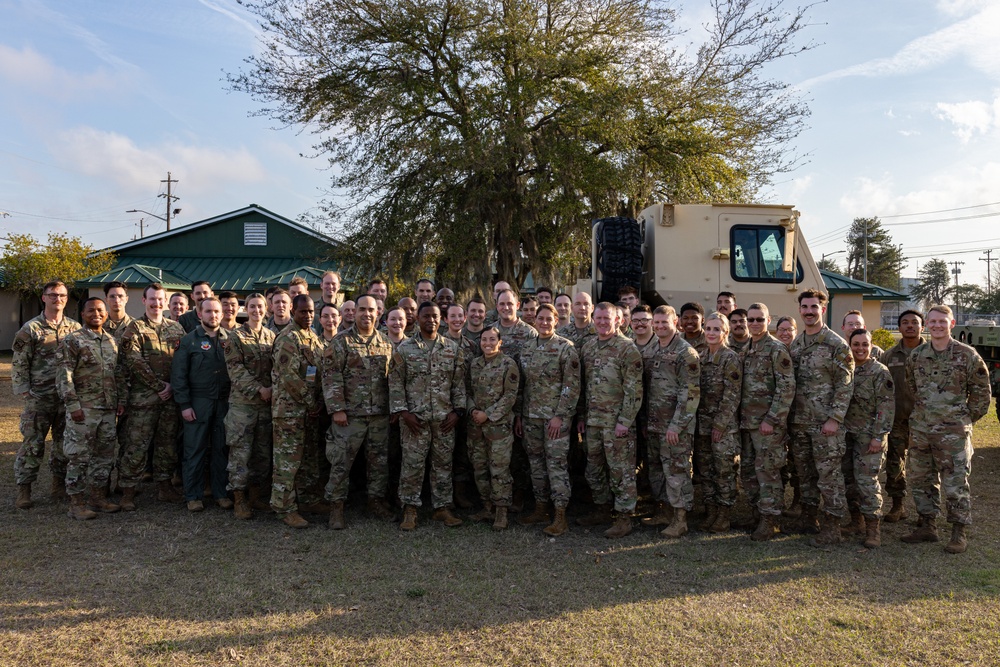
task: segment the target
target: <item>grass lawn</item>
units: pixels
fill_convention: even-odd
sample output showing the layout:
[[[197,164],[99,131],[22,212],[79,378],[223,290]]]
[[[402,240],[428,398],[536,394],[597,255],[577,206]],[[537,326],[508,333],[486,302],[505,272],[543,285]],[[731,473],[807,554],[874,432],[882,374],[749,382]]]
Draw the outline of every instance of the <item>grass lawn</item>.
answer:
[[[646,528],[616,542],[575,526],[569,535],[554,540],[520,525],[496,535],[485,524],[446,529],[423,515],[413,535],[364,517],[355,505],[348,510],[349,530],[334,533],[321,526],[291,532],[270,515],[239,523],[215,506],[198,515],[151,501],[149,492],[139,496],[140,510],[77,523],[48,498],[49,476],[44,466],[31,511],[15,511],[12,471],[20,406],[5,380],[0,390],[0,665],[534,665],[1000,665],[1000,489],[1000,429],[992,410],[974,434],[977,449],[972,480],[974,523],[966,555],[946,555],[942,543],[911,546],[898,541],[912,523],[884,526],[882,549],[869,551],[852,542],[825,551],[810,548],[803,536],[784,536],[765,544],[752,543],[744,532],[716,535],[696,533],[670,543]]]

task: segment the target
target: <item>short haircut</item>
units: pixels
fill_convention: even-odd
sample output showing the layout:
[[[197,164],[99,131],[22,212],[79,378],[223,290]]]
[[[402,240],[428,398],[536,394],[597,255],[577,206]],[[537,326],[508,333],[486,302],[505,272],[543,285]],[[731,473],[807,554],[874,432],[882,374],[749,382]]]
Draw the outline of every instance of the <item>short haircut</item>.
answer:
[[[125,282],[119,281],[112,281],[105,284],[103,288],[104,293],[107,297],[111,289],[117,288],[121,288],[127,292],[127,286]],[[86,303],[86,299],[85,301],[83,303]],[[82,310],[82,303],[81,307]]]
[[[537,311],[536,316],[544,311],[549,312],[558,320],[558,313],[553,304],[540,304]]]
[[[290,296],[287,290],[280,287],[276,287],[271,292],[268,298],[273,303],[274,297],[283,295],[286,296]],[[306,296],[304,295],[297,295],[300,296]]]
[[[190,301],[186,293],[180,292],[173,292],[168,299],[168,303],[176,297],[182,298],[186,302]]]
[[[522,306],[527,304],[530,303],[538,303],[538,301],[535,297],[535,296],[530,295],[526,295],[521,302]]]
[[[677,314],[676,310],[672,306],[666,305],[662,305],[653,310],[653,315],[659,314],[664,315],[676,316]]]
[[[630,295],[639,296],[638,291],[634,286],[629,285],[625,285],[618,290],[618,298],[620,299],[624,296]]]
[[[300,276],[295,276],[290,280],[288,284],[289,288],[295,285],[304,285],[308,288],[308,281],[304,278]]]
[[[339,308],[334,304],[324,302],[321,307],[319,313],[321,317],[326,309],[332,309],[339,317],[340,313]]]
[[[313,301],[312,298],[306,294],[299,294],[295,296],[292,302],[292,306],[293,310],[297,308],[300,305],[298,304],[307,302],[312,305]]]
[[[938,312],[947,315],[950,319],[954,319],[953,311],[949,306],[942,304],[937,304],[931,306],[928,310],[928,316],[930,312]]]
[[[370,290],[373,286],[378,284],[387,285],[386,281],[380,278],[373,278],[368,284],[367,289]]]
[[[598,310],[614,312],[617,316],[617,306],[611,302],[603,301],[595,305],[594,310],[596,311]]]
[[[851,310],[846,313],[845,314],[842,320],[842,328],[846,323],[846,318],[851,315],[855,315],[859,316],[864,319],[863,315],[860,310]]]
[[[86,310],[87,304],[93,301],[99,302],[107,306],[106,302],[103,298],[96,296],[91,296],[86,298],[80,303],[79,308],[80,313]]]
[[[506,288],[496,294],[497,301],[500,301],[498,299],[506,293],[510,293],[514,300],[520,302],[520,298],[517,292],[512,288]]]
[[[483,297],[477,295],[470,298],[467,303],[467,309],[470,304],[476,303],[482,305],[483,305],[485,309],[486,303]]]
[[[238,296],[236,292],[228,290],[222,291],[217,295],[220,301],[226,299],[234,299],[234,298],[238,300]]]
[[[398,311],[402,314],[404,321],[408,318],[407,317],[405,310],[399,306],[395,306],[395,307],[387,309],[385,314],[387,320],[391,312]]]
[[[792,328],[797,329],[797,322],[793,317],[785,315],[778,318],[776,324],[776,328],[781,326],[785,322],[789,322],[792,324]]]
[[[341,277],[338,271],[328,270],[323,273],[321,277],[321,281],[328,276],[334,276],[337,278],[338,282],[341,281]]]
[[[828,302],[828,295],[821,290],[813,288],[809,288],[800,293],[797,298],[798,303],[801,304],[804,299],[809,298],[814,298],[818,299],[820,305],[826,305]]]
[[[68,288],[64,282],[60,280],[54,280],[46,283],[42,286],[42,291],[43,295],[47,293],[50,289],[53,289],[60,286]]]
[[[736,302],[736,297],[734,293],[727,291],[722,291],[717,294],[717,299],[724,297],[731,298],[735,304]]]
[[[425,301],[418,305],[417,314],[419,315],[424,310],[428,308],[436,308],[440,311],[439,306],[435,303],[431,301]]]
[[[571,304],[572,302],[572,297],[568,294],[564,292],[561,292],[554,296],[553,302],[555,303],[559,298],[564,297],[570,300]]]
[[[535,289],[535,294],[536,296],[542,293],[546,293],[550,295],[550,297],[554,296],[552,290],[547,287],[541,286]]]
[[[897,327],[900,325],[901,321],[904,316],[916,316],[920,321],[922,326],[924,322],[924,316],[921,312],[912,309],[908,309],[900,313],[897,318]]]
[[[423,283],[427,283],[431,285],[432,289],[436,287],[434,282],[431,280],[427,278],[421,278],[416,282],[416,286],[418,286]]]
[[[198,286],[203,285],[208,286],[211,290],[211,286],[208,280],[199,280],[198,281],[192,282],[190,287],[193,292]]]
[[[485,327],[480,334],[480,336],[488,332],[492,332],[496,334],[498,340],[502,340],[502,335],[498,327],[494,325],[490,325],[492,326]]]
[[[283,288],[277,286],[271,286],[266,289],[264,293],[265,299],[269,301],[274,292]]]
[[[652,315],[652,310],[649,305],[644,304],[640,304],[632,309],[630,313],[634,314],[638,312],[644,312]]]
[[[863,328],[859,328],[852,331],[848,338],[848,344],[856,335],[866,335],[871,337],[870,333],[867,329]]]
[[[355,303],[355,307],[357,307],[361,299],[365,298],[370,299],[376,304],[374,304],[377,309],[379,300],[375,296],[367,294],[362,294],[357,297],[354,301]]]
[[[149,284],[144,288],[143,293],[143,299],[147,298],[148,293],[150,290],[154,291],[160,291],[164,290],[163,286],[159,282],[154,282]]]
[[[756,302],[747,307],[747,311],[752,310],[758,310],[764,313],[768,318],[770,315],[769,310],[766,304],[760,302]]]
[[[206,297],[198,306],[198,313],[202,312],[206,304],[213,302],[219,304],[221,310],[221,300],[216,297]]]
[[[694,302],[687,302],[680,307],[679,313],[682,317],[685,312],[690,311],[695,311],[704,318],[705,312],[704,307],[700,303]]]
[[[742,308],[737,308],[732,310],[729,314],[730,321],[733,316],[737,316],[737,315],[741,316],[745,318],[747,317],[747,310]]]

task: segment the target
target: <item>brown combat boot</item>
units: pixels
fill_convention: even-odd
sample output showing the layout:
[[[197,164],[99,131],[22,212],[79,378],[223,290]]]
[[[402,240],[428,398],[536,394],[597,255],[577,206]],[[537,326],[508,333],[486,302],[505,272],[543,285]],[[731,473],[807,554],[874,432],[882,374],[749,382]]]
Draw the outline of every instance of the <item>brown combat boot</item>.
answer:
[[[900,538],[902,542],[912,544],[924,542],[935,542],[939,541],[938,531],[936,526],[935,517],[928,515],[922,515],[920,524],[914,531],[907,535]]]
[[[952,527],[952,536],[945,548],[946,553],[959,554],[963,553],[967,550],[966,525],[955,523]]]
[[[399,530],[410,531],[415,530],[417,521],[417,507],[410,505],[405,505],[404,508],[403,519],[399,526]]]
[[[698,530],[702,532],[709,532],[717,519],[719,512],[719,506],[713,503],[707,503],[706,505],[707,509],[706,516],[698,525]]]
[[[550,521],[550,503],[541,501],[536,501],[534,510],[532,514],[519,518],[518,523],[522,525],[530,525],[544,523],[548,524]]]
[[[814,505],[803,505],[800,517],[792,523],[791,528],[793,532],[804,534],[814,534],[819,533],[820,527],[817,519],[818,513],[818,507]]]
[[[122,495],[120,503],[120,506],[123,511],[134,511],[138,508],[135,500],[136,494],[136,487],[124,487],[122,490]]]
[[[184,497],[174,487],[169,480],[164,480],[157,483],[157,498],[159,502],[173,503],[178,504],[184,502]]]
[[[658,502],[655,513],[649,517],[645,517],[640,520],[641,525],[649,527],[656,526],[666,526],[670,524],[673,518],[673,509],[667,502]]]
[[[760,521],[757,527],[751,535],[752,541],[767,541],[773,539],[780,531],[776,516],[768,514],[762,514]]]
[[[470,520],[491,522],[495,519],[493,511],[493,507],[491,501],[484,501],[482,510],[470,516]]]
[[[56,501],[61,502],[69,500],[65,485],[65,479],[53,474],[52,479],[51,498]]]
[[[674,539],[682,537],[688,532],[687,511],[682,508],[674,508],[673,519],[670,525],[659,533],[663,536]]]
[[[250,505],[244,490],[234,490],[234,515],[237,520],[248,520],[253,518],[253,511]]]
[[[893,497],[890,511],[884,516],[883,520],[887,523],[894,523],[908,519],[908,514],[905,509],[904,504],[904,498]]]
[[[70,504],[68,514],[69,518],[80,520],[91,520],[97,517],[97,513],[88,508],[86,505],[83,492],[70,496]]]
[[[294,529],[305,529],[310,525],[308,521],[301,516],[297,511],[294,511],[285,515],[282,520],[286,525]]]
[[[860,510],[855,509],[850,510],[851,519],[848,524],[840,527],[841,535],[845,537],[853,535],[860,535],[866,533],[865,520],[860,511]]]
[[[730,517],[731,509],[729,506],[719,505],[715,522],[710,526],[709,531],[715,533],[724,533],[730,531]]]
[[[443,507],[435,510],[432,516],[432,520],[443,522],[446,527],[457,527],[462,525],[463,521],[452,513],[451,509],[448,507]]]
[[[577,524],[581,526],[590,527],[611,523],[613,520],[610,504],[600,504],[594,506],[594,510],[589,514],[583,517],[577,518]]]
[[[188,511],[193,513],[200,512],[204,511],[205,508],[204,503],[200,498],[199,499],[187,501],[186,506]]]
[[[263,511],[271,511],[269,500],[269,494],[266,495],[261,487],[255,485],[249,487],[248,491],[249,499],[249,503],[252,510]]]
[[[559,508],[555,508],[555,513],[553,521],[550,525],[543,529],[544,533],[551,536],[559,536],[567,532],[569,528],[566,517],[566,508]]]
[[[114,513],[120,511],[121,507],[107,499],[104,486],[95,486],[90,489],[90,499],[88,505],[90,509],[106,513]]]
[[[377,518],[384,521],[390,521],[395,518],[395,514],[392,510],[387,502],[383,498],[375,497],[368,498],[367,507],[368,512]]]
[[[33,507],[33,504],[31,500],[31,483],[18,484],[18,494],[15,503],[15,508],[25,510]]]
[[[498,531],[506,530],[508,526],[507,511],[507,507],[503,506],[497,506],[495,510],[495,519],[491,530]]]
[[[328,527],[333,530],[342,530],[345,528],[344,509],[344,501],[332,501],[328,522]]]
[[[611,539],[617,539],[622,538],[630,534],[633,529],[633,523],[631,518],[628,514],[622,513],[617,513],[612,526],[604,532],[604,536]]]
[[[821,524],[820,532],[810,541],[810,545],[819,548],[839,544],[842,540],[840,533],[840,519],[823,511],[820,522]]]
[[[873,549],[881,546],[880,523],[880,518],[875,515],[865,515],[866,536],[863,543],[866,548]]]

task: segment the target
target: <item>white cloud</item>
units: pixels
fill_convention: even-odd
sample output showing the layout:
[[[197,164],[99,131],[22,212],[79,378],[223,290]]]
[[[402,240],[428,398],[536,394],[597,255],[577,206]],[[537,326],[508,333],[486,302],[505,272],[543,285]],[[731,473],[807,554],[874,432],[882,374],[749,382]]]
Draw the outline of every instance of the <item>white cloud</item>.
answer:
[[[939,0],[936,4],[939,11],[946,14],[954,16],[963,16],[976,11],[986,8],[989,4],[990,0]]]
[[[900,135],[905,137],[920,136],[922,132],[915,130],[897,130]]]
[[[938,118],[952,123],[955,127],[954,133],[966,144],[975,134],[987,134],[1000,126],[1000,96],[991,103],[984,101],[969,101],[957,103],[938,103],[936,106]]]
[[[231,6],[223,0],[216,2],[212,2],[208,0],[198,0],[202,5],[209,9],[219,13],[240,25],[252,34],[259,37],[262,33],[258,26],[238,14],[239,9]]]
[[[103,93],[114,89],[123,83],[119,78],[103,69],[88,73],[72,72],[54,65],[47,57],[28,47],[19,50],[0,43],[0,77],[12,88],[27,90],[64,101],[87,93]]]
[[[874,215],[884,216],[914,213],[981,204],[1000,200],[997,185],[1000,181],[1000,162],[987,162],[980,165],[948,166],[932,174],[926,179],[922,188],[899,192],[899,188],[890,174],[886,174],[879,178],[862,177],[855,180],[848,191],[840,199],[839,204],[844,213],[852,217]],[[929,232],[935,225],[927,225]]]

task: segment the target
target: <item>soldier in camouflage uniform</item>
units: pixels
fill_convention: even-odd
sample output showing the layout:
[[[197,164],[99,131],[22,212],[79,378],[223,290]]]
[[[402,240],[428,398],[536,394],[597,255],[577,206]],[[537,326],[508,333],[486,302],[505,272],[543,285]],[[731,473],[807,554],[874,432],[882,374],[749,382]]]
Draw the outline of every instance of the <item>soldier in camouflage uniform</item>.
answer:
[[[730,334],[727,345],[736,353],[742,353],[750,345],[751,337],[749,334],[747,324],[747,311],[740,308],[735,308],[728,316]]]
[[[557,329],[556,334],[569,340],[580,350],[585,341],[597,335],[592,316],[594,309],[591,297],[587,292],[578,292],[574,298],[572,308],[573,318],[571,322]]]
[[[507,529],[507,512],[512,499],[511,455],[514,442],[513,430],[514,406],[518,396],[520,376],[516,362],[501,352],[502,340],[496,326],[483,331],[480,341],[483,354],[472,359],[467,376],[469,384],[467,390],[468,446],[477,488],[484,501],[484,510],[472,518],[480,520],[494,519],[493,530]],[[495,507],[495,517],[491,515]]]
[[[695,349],[696,353],[700,355],[702,351],[707,348],[707,343],[705,339],[703,327],[704,315],[704,308],[698,303],[694,302],[684,303],[679,312],[679,327],[683,335],[683,339]]]
[[[910,420],[911,438],[909,450],[908,474],[916,507],[923,523],[912,533],[902,538],[904,542],[937,541],[936,519],[939,513],[941,487],[947,503],[947,519],[952,525],[952,537],[945,550],[950,553],[963,553],[967,548],[966,527],[972,523],[969,481],[973,453],[972,436],[973,424],[987,413],[990,405],[991,389],[987,367],[975,349],[951,338],[954,321],[951,309],[941,304],[929,309],[925,323],[931,339],[914,350],[907,361],[905,377],[915,400]]]
[[[737,457],[740,451],[738,410],[740,405],[742,378],[742,362],[737,354],[726,346],[729,330],[728,318],[719,313],[711,313],[704,322],[707,349],[700,355],[700,387],[701,395],[698,407],[694,452],[703,476],[704,498],[708,512],[700,529],[715,532],[727,532],[730,527],[730,512],[737,495]]]
[[[456,428],[453,458],[453,474],[454,500],[457,508],[468,509],[474,506],[468,495],[474,482],[474,474],[468,446],[468,433],[471,426],[471,416],[466,412],[466,418],[460,421]],[[447,306],[442,306],[439,297],[438,304],[447,323],[446,331],[442,335],[458,344],[462,350],[468,366],[475,357],[483,355],[478,342],[483,328],[472,338],[465,336],[464,327],[467,320],[465,310],[460,304],[451,303]],[[443,296],[446,302],[454,297],[452,290],[444,288],[438,292],[438,297]]]
[[[557,536],[567,532],[566,510],[571,496],[571,486],[568,461],[570,445],[570,430],[580,395],[581,373],[578,354],[571,341],[554,334],[559,315],[551,304],[542,304],[536,315],[536,326],[540,336],[522,347],[520,360],[522,387],[515,410],[515,433],[522,436],[529,462],[536,505],[533,514],[519,519],[522,525],[547,522],[549,507],[554,505],[555,515],[552,523],[543,530],[546,534]]]
[[[262,325],[266,310],[266,299],[256,292],[245,299],[249,320],[232,331],[224,347],[225,359],[231,383],[230,403],[225,422],[226,441],[229,450],[227,490],[234,493],[234,516],[242,520],[253,518],[252,510],[269,508],[262,500],[262,490],[270,487],[270,474],[273,446],[271,406],[272,390],[271,379],[274,333]]]
[[[333,421],[326,435],[326,455],[331,465],[326,497],[332,502],[328,527],[339,530],[345,527],[343,511],[348,492],[350,471],[357,453],[364,447],[366,455],[368,509],[375,517],[392,520],[393,514],[386,500],[388,489],[388,435],[389,421],[388,370],[393,347],[385,335],[375,330],[377,303],[373,296],[363,296],[357,299],[355,324],[348,330],[339,334],[324,351],[322,362],[322,382],[325,405]]]
[[[116,512],[121,508],[107,499],[107,484],[114,456],[116,440],[116,413],[119,409],[118,390],[121,378],[117,360],[117,345],[113,337],[101,327],[108,317],[104,302],[100,298],[92,297],[83,302],[81,312],[85,327],[70,334],[64,339],[57,353],[59,368],[56,380],[59,396],[65,404],[67,416],[64,449],[67,460],[66,487],[71,503],[69,516],[79,520],[96,518],[95,511]],[[89,509],[83,497],[88,488],[90,495]]]
[[[694,497],[691,475],[694,435],[697,411],[700,400],[700,359],[695,349],[684,340],[677,327],[677,312],[670,306],[659,306],[654,310],[652,328],[658,339],[657,344],[645,348],[642,354],[644,370],[644,407],[648,445],[649,479],[653,494],[662,510],[646,525],[657,525],[656,519],[667,514],[664,510],[668,505],[672,508],[669,525],[660,533],[666,537],[679,538],[688,532],[687,514],[692,508]]]
[[[116,344],[120,344],[123,335],[126,328],[134,319],[125,310],[128,301],[127,286],[118,280],[104,284],[103,290],[106,296],[109,317],[102,328],[115,338]]]
[[[865,533],[864,545],[869,548],[881,547],[880,526],[880,515],[882,504],[881,487],[878,477],[885,455],[885,443],[892,424],[895,406],[892,378],[887,368],[871,356],[871,334],[864,329],[851,330],[848,341],[855,363],[851,400],[844,422],[847,446],[843,468],[847,498],[852,519],[852,524],[841,531],[845,534]]]
[[[480,297],[474,297],[467,302],[466,311],[466,322],[463,328],[463,335],[471,341],[476,349],[476,354],[482,354],[479,345],[481,333],[484,329],[484,323],[486,315],[486,310],[485,303]]]
[[[158,499],[164,502],[182,502],[183,498],[173,487],[170,481],[178,462],[176,444],[180,411],[174,401],[170,375],[173,356],[184,334],[182,325],[163,317],[166,296],[161,284],[152,283],[145,288],[143,295],[145,315],[131,323],[123,334],[118,363],[123,365],[128,387],[127,399],[120,395],[119,402],[125,404],[128,416],[125,432],[125,444],[119,460],[119,486],[123,488],[122,508],[128,511],[136,509],[135,491],[145,469],[149,445],[153,443],[153,458],[154,478],[158,485]]]
[[[579,351],[584,372],[581,399],[578,408],[579,430],[585,434],[587,457],[586,476],[596,507],[592,514],[578,520],[579,525],[592,526],[615,521],[604,535],[610,538],[621,538],[632,532],[631,514],[634,510],[637,497],[635,473],[635,420],[643,401],[643,365],[641,355],[631,341],[615,332],[616,305],[603,301],[595,309],[593,323],[598,335],[587,338]],[[610,509],[612,494],[617,517],[613,518]]]
[[[634,308],[631,314],[632,334],[630,337],[641,354],[645,347],[652,347],[658,344],[658,340],[652,329],[652,309],[646,305],[639,305]]]
[[[792,343],[790,351],[795,369],[796,391],[790,421],[792,449],[801,486],[803,511],[797,527],[804,532],[815,530],[821,496],[824,504],[820,534],[811,542],[815,547],[841,542],[840,522],[847,513],[845,484],[842,469],[842,460],[846,450],[845,430],[842,425],[850,400],[854,362],[847,344],[822,322],[827,308],[827,295],[820,290],[806,289],[798,295],[799,311],[805,328]]]
[[[63,449],[63,437],[65,426],[65,407],[58,395],[55,381],[57,369],[56,355],[60,344],[67,335],[81,328],[79,323],[64,316],[64,311],[68,296],[68,288],[60,281],[52,281],[43,287],[44,312],[24,324],[15,336],[13,344],[12,375],[13,393],[24,398],[25,404],[21,415],[20,426],[23,440],[15,459],[14,470],[18,491],[16,507],[20,509],[32,508],[31,486],[37,478],[43,455],[46,435],[52,430],[52,445],[49,458],[49,467],[52,473],[52,497],[59,499],[65,498],[66,459]]]
[[[778,521],[783,505],[783,488],[780,471],[785,461],[784,439],[789,410],[795,395],[795,377],[791,358],[786,347],[767,332],[770,318],[767,306],[762,303],[754,303],[746,310],[751,342],[742,354],[743,360],[742,385],[740,410],[741,448],[740,473],[757,525],[751,536],[755,541],[770,540],[778,531]]]
[[[493,287],[493,303],[497,304],[503,291],[512,289],[510,283],[501,280],[495,283]],[[484,327],[493,326],[498,322],[500,317],[498,308],[493,308],[486,313],[484,320]]]
[[[312,480],[299,474],[308,447],[317,448],[314,434],[322,396],[319,369],[323,347],[315,333],[311,328],[314,312],[313,300],[306,295],[300,295],[295,298],[292,322],[275,338],[273,350],[272,387],[273,462],[271,507],[282,519],[285,524],[293,528],[306,528],[309,524],[299,513],[298,499]]]
[[[281,333],[283,329],[290,325],[292,320],[290,313],[292,306],[291,296],[282,288],[277,288],[271,294],[270,299],[272,315],[267,321],[264,326],[277,335]],[[313,328],[318,335],[322,331],[317,317],[316,322]]]
[[[866,329],[866,324],[863,316],[861,312],[857,310],[850,310],[844,317],[842,321],[842,336],[845,340],[849,340],[851,333],[855,330],[862,329]],[[877,345],[872,344],[870,357],[880,362],[885,351]]]
[[[890,510],[882,519],[887,523],[894,523],[908,518],[904,505],[906,490],[905,461],[910,438],[909,420],[913,409],[914,398],[905,377],[906,362],[912,351],[922,343],[923,315],[915,310],[906,310],[897,317],[897,325],[902,339],[884,354],[882,360],[892,375],[895,397],[895,408],[893,425],[889,435],[885,461],[886,481],[886,491],[892,502]]]
[[[391,414],[400,416],[402,443],[402,463],[399,484],[399,497],[405,508],[400,530],[415,530],[427,458],[430,452],[432,503],[435,509],[433,518],[450,527],[460,526],[462,521],[450,511],[453,489],[451,476],[455,426],[464,415],[467,403],[464,354],[457,345],[439,334],[440,311],[434,303],[423,303],[418,310],[419,333],[399,345],[390,364],[389,386]]]

